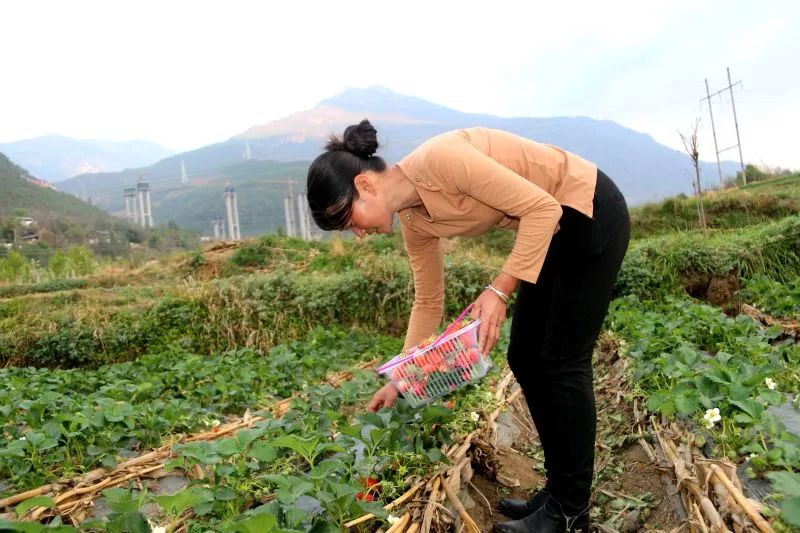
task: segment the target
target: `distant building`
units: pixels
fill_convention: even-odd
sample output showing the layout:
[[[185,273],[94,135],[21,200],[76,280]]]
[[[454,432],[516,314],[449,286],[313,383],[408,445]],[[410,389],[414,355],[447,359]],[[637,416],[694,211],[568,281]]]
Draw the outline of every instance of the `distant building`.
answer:
[[[23,227],[27,228],[36,225],[36,220],[30,217],[20,217],[16,219],[16,222]]]
[[[111,235],[109,231],[105,230],[98,230],[93,232],[90,236],[87,241],[89,245],[108,244],[111,242]]]
[[[34,243],[39,241],[39,236],[37,232],[33,231],[27,232],[20,232],[19,238],[23,241],[27,243]]]

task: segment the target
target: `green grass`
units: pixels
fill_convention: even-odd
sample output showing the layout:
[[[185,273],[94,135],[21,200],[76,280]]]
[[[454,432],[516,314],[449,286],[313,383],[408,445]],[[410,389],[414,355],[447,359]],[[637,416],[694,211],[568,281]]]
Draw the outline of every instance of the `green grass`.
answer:
[[[800,173],[789,176],[755,183],[746,187],[717,191],[712,191],[704,196],[703,203],[709,227],[713,229],[740,228],[793,215],[800,214]],[[634,238],[642,238],[669,233],[698,229],[697,199],[693,197],[678,196],[656,203],[631,208],[632,234]]]
[[[779,281],[792,279],[800,274],[800,216],[792,216],[780,220],[738,229],[705,231],[697,230],[652,237],[632,242],[618,279],[616,291],[620,294],[635,294],[648,298],[667,293],[676,293],[707,285],[711,278],[732,274],[738,277],[747,278],[757,275],[764,275]]]

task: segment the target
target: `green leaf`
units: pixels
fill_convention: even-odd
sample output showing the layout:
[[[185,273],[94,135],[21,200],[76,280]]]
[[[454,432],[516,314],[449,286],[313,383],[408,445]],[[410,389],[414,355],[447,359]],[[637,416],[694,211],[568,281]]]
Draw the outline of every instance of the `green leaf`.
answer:
[[[747,386],[739,383],[735,383],[730,385],[727,390],[729,399],[739,401],[746,400],[750,396],[753,391],[752,387]]]
[[[374,515],[379,518],[386,518],[390,513],[378,502],[358,501],[358,505],[361,509],[364,514],[370,513]]]
[[[766,474],[774,490],[786,495],[788,497],[800,497],[800,474],[793,472],[781,471],[779,472],[770,472]]]
[[[781,519],[791,526],[800,527],[800,497],[790,497],[792,498],[787,498],[781,502]]]
[[[38,497],[31,498],[22,502],[15,507],[15,511],[18,517],[23,515],[30,510],[39,507],[51,508],[56,506],[55,501],[51,498],[43,496],[36,496]]]
[[[426,451],[426,455],[427,455],[430,461],[435,463],[441,461],[444,455],[440,449],[436,448],[431,448]]]
[[[274,440],[270,444],[274,447],[284,447],[289,448],[306,458],[311,457],[319,441],[319,437],[317,436],[304,439],[293,435],[285,435]]]
[[[675,413],[674,391],[657,391],[651,395],[647,402],[647,407],[649,410],[654,412],[659,411],[666,415],[667,417],[671,417]]]
[[[173,448],[176,452],[186,457],[194,459],[199,462],[204,464],[211,465],[218,463],[221,459],[217,453],[213,444],[208,441],[199,441],[183,444],[176,444]]]
[[[276,529],[278,522],[276,517],[269,513],[263,512],[250,516],[245,519],[230,525],[228,531],[235,533],[270,533]]]
[[[242,450],[246,449],[257,439],[263,435],[265,431],[262,429],[256,428],[254,429],[243,429],[236,433],[235,438],[239,443]]]
[[[244,449],[240,445],[239,441],[234,438],[226,438],[215,443],[216,450],[221,456],[226,457],[233,455],[242,451]]]
[[[107,533],[150,533],[151,529],[144,516],[138,512],[127,512],[111,518],[106,528]]]
[[[213,501],[213,494],[207,489],[192,487],[171,495],[166,495],[156,496],[153,498],[158,504],[163,509],[171,516],[177,516],[183,513],[187,509],[200,503]]]
[[[103,496],[105,497],[107,506],[116,513],[137,512],[143,504],[146,497],[146,490],[135,496],[131,490],[119,488],[112,488],[103,491]]]
[[[334,458],[322,461],[313,468],[309,474],[312,479],[318,480],[325,479],[332,474],[340,470],[344,470],[346,466],[342,461]]]
[[[169,471],[173,470],[177,468],[184,468],[186,458],[181,456],[170,460],[165,463],[164,470]]]
[[[760,396],[771,405],[778,406],[784,403],[785,399],[784,394],[777,390],[772,390],[766,389],[761,392]]]
[[[691,394],[681,394],[676,397],[674,403],[678,411],[686,415],[693,415],[699,406],[699,401],[697,395],[689,393]]]
[[[251,457],[263,462],[270,463],[277,459],[277,453],[273,446],[259,442],[252,447],[247,454],[248,457]]]
[[[276,494],[279,500],[283,503],[293,504],[301,495],[309,493],[314,488],[314,483],[304,478],[293,476],[285,476],[274,474],[269,475],[265,475],[264,478],[276,484],[278,487]]]
[[[763,406],[754,400],[750,399],[744,400],[731,400],[730,404],[737,407],[750,416],[753,420],[757,420],[760,418],[763,411]]]

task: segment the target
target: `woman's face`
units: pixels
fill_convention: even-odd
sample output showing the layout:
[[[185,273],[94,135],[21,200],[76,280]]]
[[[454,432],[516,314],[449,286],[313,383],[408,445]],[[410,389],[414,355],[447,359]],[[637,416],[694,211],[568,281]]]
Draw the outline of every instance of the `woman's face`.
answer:
[[[363,179],[361,175],[356,177],[355,184],[359,196],[353,203],[351,217],[347,228],[359,237],[366,235],[378,233],[391,233],[393,229],[393,214],[388,208],[380,191],[376,189],[372,180]]]

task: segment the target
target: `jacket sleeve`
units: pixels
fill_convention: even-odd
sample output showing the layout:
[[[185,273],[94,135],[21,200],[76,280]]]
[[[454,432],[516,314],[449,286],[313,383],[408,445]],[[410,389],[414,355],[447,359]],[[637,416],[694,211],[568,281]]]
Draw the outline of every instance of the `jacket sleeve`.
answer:
[[[502,267],[502,271],[518,279],[533,283],[538,280],[548,249],[562,213],[562,208],[554,197],[530,181],[497,162],[470,144],[465,142],[441,144],[433,147],[428,155],[428,165],[448,187],[471,197],[511,217],[519,219],[519,225],[513,249]]]
[[[435,333],[442,320],[444,303],[444,270],[443,255],[440,245],[439,238],[417,234],[413,229],[403,225],[402,230],[406,248],[410,261],[414,283],[414,299],[405,342],[404,349],[415,346],[429,336]]]

